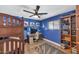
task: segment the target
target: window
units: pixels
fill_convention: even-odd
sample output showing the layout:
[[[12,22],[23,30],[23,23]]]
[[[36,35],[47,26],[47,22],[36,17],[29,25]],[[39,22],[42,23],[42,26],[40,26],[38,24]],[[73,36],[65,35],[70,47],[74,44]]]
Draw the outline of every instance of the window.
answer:
[[[48,21],[48,28],[51,30],[53,30],[54,26],[53,28],[54,21],[50,21],[49,23]]]
[[[55,20],[57,21],[50,21],[48,24],[48,28],[51,30],[55,30],[56,28],[56,30],[60,29],[60,20]]]
[[[53,27],[55,28],[53,29],[60,29],[60,20],[56,20],[58,21],[54,21]]]
[[[5,27],[6,23],[6,16],[4,16],[4,24],[3,24]]]
[[[8,16],[8,25],[12,25],[9,23],[11,23],[10,16]]]
[[[12,23],[15,24],[15,19],[12,19]]]
[[[17,25],[20,25],[19,20],[17,20]]]

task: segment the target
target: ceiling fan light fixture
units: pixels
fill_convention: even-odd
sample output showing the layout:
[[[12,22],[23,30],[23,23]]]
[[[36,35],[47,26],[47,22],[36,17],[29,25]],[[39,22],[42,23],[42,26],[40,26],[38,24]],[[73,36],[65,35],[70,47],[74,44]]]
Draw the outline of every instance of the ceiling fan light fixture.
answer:
[[[38,18],[38,16],[36,15],[33,16],[34,18]]]

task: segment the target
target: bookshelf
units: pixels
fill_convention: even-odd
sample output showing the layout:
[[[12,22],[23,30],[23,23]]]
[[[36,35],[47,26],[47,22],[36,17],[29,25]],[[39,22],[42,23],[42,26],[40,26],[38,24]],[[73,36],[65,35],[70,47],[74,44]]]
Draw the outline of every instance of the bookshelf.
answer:
[[[71,32],[70,28],[71,30],[70,17],[62,17],[61,20],[61,43],[64,44],[64,49],[65,49],[70,52],[71,52],[70,47],[71,49]]]
[[[76,48],[76,15],[74,14],[67,16],[63,16],[61,19],[61,43],[64,44],[64,49],[65,49],[71,53],[73,52],[73,47],[75,50]],[[77,51],[78,50],[76,50],[76,51]],[[74,47],[75,47],[75,48],[74,48]]]
[[[63,49],[70,50],[71,53],[77,53],[78,55],[79,51],[79,5],[76,6],[76,10],[75,14],[67,15],[68,16],[63,16],[61,19],[61,43],[68,46],[69,47],[65,48]],[[69,43],[68,44],[68,42],[69,42]]]

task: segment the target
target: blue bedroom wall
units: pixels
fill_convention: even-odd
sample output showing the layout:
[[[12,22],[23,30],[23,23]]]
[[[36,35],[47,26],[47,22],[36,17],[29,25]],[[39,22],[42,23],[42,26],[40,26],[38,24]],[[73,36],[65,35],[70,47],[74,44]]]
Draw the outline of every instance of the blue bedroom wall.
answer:
[[[41,32],[44,36],[46,38],[49,40],[53,41],[60,44],[61,40],[61,30],[49,30],[48,27],[48,23],[49,21],[53,21],[60,20],[60,17],[63,16],[75,13],[75,10],[73,10],[71,11],[57,15],[43,20],[43,21],[40,22],[41,26]]]
[[[24,18],[24,22],[28,22],[28,26],[26,27],[24,27],[24,38],[27,39],[27,35],[30,35],[31,29],[30,31],[31,27],[30,24],[33,23],[32,25],[36,27],[37,31],[40,32],[40,27],[41,29],[40,25],[40,21],[35,20],[26,18]]]

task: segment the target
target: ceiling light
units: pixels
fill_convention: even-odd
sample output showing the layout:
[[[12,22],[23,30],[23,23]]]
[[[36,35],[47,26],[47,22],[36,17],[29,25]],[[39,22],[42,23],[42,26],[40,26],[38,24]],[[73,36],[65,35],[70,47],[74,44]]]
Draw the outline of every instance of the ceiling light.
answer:
[[[37,18],[39,17],[36,15],[32,17]]]

